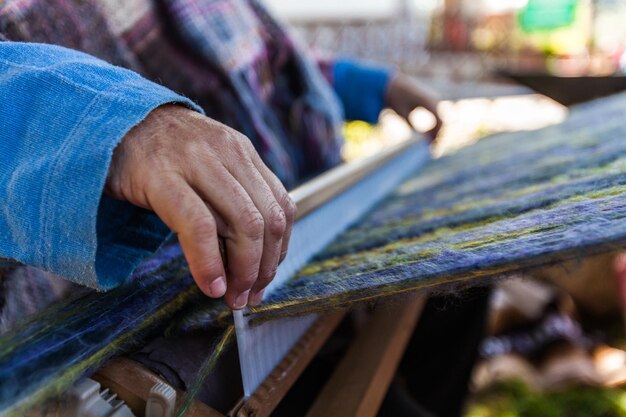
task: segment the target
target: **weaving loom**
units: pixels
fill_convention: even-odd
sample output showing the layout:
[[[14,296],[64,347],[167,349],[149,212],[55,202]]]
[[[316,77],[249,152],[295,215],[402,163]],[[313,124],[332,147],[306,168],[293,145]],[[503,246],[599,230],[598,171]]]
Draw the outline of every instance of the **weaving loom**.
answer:
[[[617,250],[626,246],[626,125],[621,118],[626,111],[626,95],[619,95],[576,107],[564,123],[537,131],[494,136],[446,157],[427,163],[405,181],[400,180],[418,168],[426,152],[423,144],[410,144],[381,159],[369,170],[363,170],[355,181],[321,199],[331,205],[315,205],[303,212],[295,230],[290,256],[262,304],[235,318],[247,396],[254,400],[260,383],[316,318],[307,314],[336,309],[361,301],[417,290],[445,291],[561,261]],[[231,323],[230,312],[219,302],[206,299],[195,288],[177,246],[169,245],[134,275],[133,283],[105,294],[82,293],[34,318],[0,339],[0,415],[19,415],[25,409],[67,389],[77,378],[96,369],[102,362],[157,331],[173,332]],[[321,239],[314,243],[305,231],[306,219],[318,214],[323,224],[342,223],[326,234],[319,222],[309,226]],[[345,211],[361,204],[358,213]],[[387,195],[373,210],[368,208]],[[283,350],[269,348],[280,344]],[[262,365],[254,369],[254,360]]]

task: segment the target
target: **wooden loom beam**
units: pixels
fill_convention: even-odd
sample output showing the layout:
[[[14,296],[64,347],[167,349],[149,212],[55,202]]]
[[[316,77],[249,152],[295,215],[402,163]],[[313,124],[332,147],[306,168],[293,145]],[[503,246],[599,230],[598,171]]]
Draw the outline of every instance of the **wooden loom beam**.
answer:
[[[355,339],[306,417],[326,417],[375,416],[378,410],[419,317],[425,300],[425,295],[418,295],[409,300],[393,305],[381,305],[372,315],[364,328]],[[337,311],[320,317],[283,359],[249,399],[243,400],[228,413],[228,417],[269,417],[345,316],[346,311]],[[92,378],[119,396],[137,416],[142,416],[150,389],[164,380],[137,362],[126,358],[118,358],[107,363]],[[225,415],[199,401],[194,401],[188,413],[187,417],[226,417]],[[177,390],[177,406],[184,393]]]
[[[323,316],[314,323],[287,354],[259,387],[246,401],[242,401],[241,407],[234,410],[232,415],[238,417],[269,417],[276,407],[319,351],[346,314],[346,311],[338,311]]]
[[[131,410],[136,416],[143,416],[149,394],[152,387],[159,383],[169,384],[161,378],[137,362],[127,358],[117,358],[110,361],[91,377],[91,378],[100,383],[103,388],[107,388],[116,394]],[[199,401],[194,401],[185,417],[224,417],[221,413]],[[177,390],[177,396],[176,407],[180,406],[184,392]]]
[[[363,349],[351,349],[340,366],[347,367],[343,363],[358,363],[363,355],[373,364],[377,364],[376,369],[368,367],[368,380],[363,380],[361,385],[370,389],[358,389],[354,391],[357,396],[350,403],[359,404],[374,394],[375,401],[369,400],[369,404],[379,406],[391,380],[423,304],[420,298],[409,306],[404,306],[400,309],[383,309],[373,314],[372,321],[375,329],[380,329],[378,336],[367,330],[357,340]],[[345,310],[323,315],[311,326],[248,400],[243,400],[227,415],[234,417],[269,417],[335,329],[345,315]],[[372,157],[337,167],[297,188],[291,194],[298,208],[298,220],[355,184],[422,139],[413,138],[394,146]],[[139,364],[128,359],[116,359],[100,369],[94,378],[103,386],[118,394],[137,415],[142,415],[149,392],[153,385],[163,380]],[[196,400],[187,415],[191,417],[224,417],[224,415]],[[335,378],[350,380],[349,373],[342,371],[340,376],[334,375],[329,384],[338,384]],[[371,355],[379,353],[385,356],[373,359]],[[322,393],[333,390],[327,386]],[[183,395],[179,391],[178,400]],[[346,416],[355,414],[336,414]]]
[[[341,321],[345,315],[347,311],[337,311],[320,317],[302,337],[277,366],[261,385],[257,391],[246,401],[241,400],[235,408],[229,412],[227,416],[240,417],[265,417],[269,416],[296,381]],[[164,380],[140,364],[128,358],[118,358],[110,361],[91,377],[101,384],[102,388],[107,388],[118,395],[136,415],[142,416],[150,390],[155,385],[162,382],[168,384]],[[199,401],[194,401],[186,417],[225,417],[223,414]],[[177,390],[177,407],[184,393]]]
[[[351,346],[305,417],[372,417],[376,416],[417,322],[425,302],[426,297],[420,294],[396,305],[382,305],[373,315],[363,331],[356,337]]]
[[[290,194],[297,207],[297,212],[296,219],[300,219],[341,193],[397,156],[404,152],[410,147],[423,140],[421,137],[414,137],[394,145],[383,151],[375,155],[357,161],[344,164],[330,170],[316,177],[293,190]]]

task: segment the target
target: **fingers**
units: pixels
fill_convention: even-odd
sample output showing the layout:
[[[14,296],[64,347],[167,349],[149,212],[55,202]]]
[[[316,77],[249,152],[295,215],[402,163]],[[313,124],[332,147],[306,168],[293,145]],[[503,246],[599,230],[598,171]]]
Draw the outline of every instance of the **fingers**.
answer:
[[[295,210],[287,193],[278,180],[261,161],[246,137],[219,123],[180,106],[165,105],[153,110],[143,122],[127,134],[116,149],[107,178],[107,190],[112,196],[152,210],[177,234],[195,280],[202,291],[212,297],[224,296],[227,304],[233,308],[242,308],[247,304],[251,294],[254,303],[262,298],[262,290],[272,279],[279,263],[286,252]],[[219,240],[225,238],[228,266],[221,258]]]
[[[425,134],[429,136],[432,142],[436,141],[437,136],[443,125],[443,121],[439,115],[438,108],[438,100],[434,97],[429,95],[427,99],[424,100],[424,107],[431,113],[435,120],[435,123],[432,129],[426,131]]]
[[[249,163],[242,163],[239,170],[234,173],[235,177],[249,194],[251,199],[262,217],[263,225],[263,250],[258,272],[258,277],[251,289],[251,295],[256,302],[256,294],[268,285],[274,277],[279,264],[282,251],[282,243],[287,227],[286,215],[281,206],[277,201],[272,190],[254,164],[250,160]]]
[[[438,112],[438,101],[427,92],[416,89],[415,91],[408,95],[409,101],[405,111],[408,111],[408,115],[404,117],[413,127],[421,131],[431,139],[431,142],[434,142],[443,124]],[[419,109],[425,109],[430,115],[430,120],[424,123],[419,123],[419,118],[415,118],[418,120],[413,120],[413,115],[418,114]]]
[[[440,131],[443,126],[443,122],[437,113],[432,113],[435,119],[435,124],[433,128],[425,132],[425,133],[430,139],[432,144],[433,143],[437,141],[437,137]]]
[[[419,131],[424,133],[434,142],[443,124],[438,112],[438,105],[439,101],[436,94],[426,86],[406,76],[399,74],[390,81],[386,97],[388,105],[411,125]],[[411,115],[416,110],[425,109],[434,119],[426,129],[421,129],[411,119]]]
[[[270,282],[274,275],[280,258],[283,237],[286,227],[285,215],[268,185],[249,159],[239,157],[237,164],[239,169],[229,171],[222,165],[205,167],[194,170],[200,175],[194,175],[192,183],[204,199],[227,225],[226,229],[219,232],[226,238],[226,247],[228,255],[227,273],[228,287],[225,297],[226,303],[234,309],[240,309],[246,306],[251,295],[255,295]],[[237,179],[230,173],[236,171]]]
[[[433,142],[442,126],[442,122],[438,115],[424,107],[418,106],[409,112],[409,116],[405,118],[410,125],[417,131],[422,133],[429,137],[430,141]]]
[[[274,277],[278,266],[286,251],[295,211],[286,191],[278,179],[257,159],[262,172],[252,160],[257,157],[254,153],[226,158],[207,153],[202,158],[203,151],[196,149],[196,162],[190,163],[182,173],[186,190],[193,194],[193,202],[186,192],[175,192],[181,184],[168,184],[168,197],[151,198],[150,205],[177,234],[190,265],[194,278],[203,291],[211,296],[224,296],[226,304],[233,309],[240,309],[251,303],[258,304],[263,296],[262,291]],[[202,247],[207,241],[199,241],[196,233],[191,233],[188,226],[180,223],[201,217],[196,226],[201,227],[204,234],[212,236],[210,247],[212,252],[219,253],[218,235],[224,237],[228,258],[227,266],[222,265],[219,283],[226,283],[226,285],[211,287],[215,274],[207,279],[207,272],[198,259],[207,256]],[[181,214],[184,210],[179,208],[179,213],[172,213],[172,206],[179,207],[184,198],[186,206],[204,206],[199,216],[200,208],[196,208],[193,213]],[[231,161],[232,169],[222,164],[222,160]],[[163,188],[153,193],[164,193]]]
[[[227,226],[224,230],[220,230],[220,234],[225,238],[228,257],[227,274],[227,290],[225,294],[225,301],[232,309],[241,309],[247,305],[250,290],[256,281],[258,276],[264,248],[264,219],[246,190],[220,163],[213,166],[195,167],[190,180],[195,189],[199,192],[201,196],[222,219]]]
[[[259,304],[262,298],[262,291],[273,279],[280,263],[285,257],[295,215],[295,206],[284,187],[275,175],[267,168],[246,138],[233,148],[239,153],[236,166],[230,166],[230,172],[248,194],[263,219],[263,250],[257,278],[248,294],[249,304],[255,305]]]
[[[282,262],[286,256],[290,239],[297,212],[297,208],[295,203],[291,198],[286,190],[280,181],[262,161],[260,157],[255,154],[253,160],[253,162],[270,187],[278,203],[281,207],[285,215],[287,226],[282,241],[281,254],[279,262]]]
[[[200,290],[207,295],[214,298],[223,296],[227,288],[224,267],[221,256],[215,220],[203,201],[191,187],[182,178],[170,177],[169,179],[156,181],[146,187],[146,198],[149,205],[162,220],[176,233],[190,268],[191,273]]]

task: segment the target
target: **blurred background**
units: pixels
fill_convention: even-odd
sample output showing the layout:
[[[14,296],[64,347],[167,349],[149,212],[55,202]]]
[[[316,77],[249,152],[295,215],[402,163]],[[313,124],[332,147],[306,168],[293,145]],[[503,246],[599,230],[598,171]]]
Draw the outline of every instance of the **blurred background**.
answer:
[[[572,105],[626,89],[626,0],[382,0],[315,0],[263,0],[277,16],[290,24],[300,39],[320,55],[339,55],[367,60],[399,68],[437,92],[442,100],[439,109],[445,124],[433,152],[436,158],[495,133],[536,129],[563,121]],[[492,300],[488,338],[482,343],[480,363],[474,371],[468,417],[510,416],[626,416],[626,340],[624,336],[624,305],[620,283],[626,282],[626,260],[609,255],[547,269],[531,277],[521,276],[498,286]],[[409,126],[390,111],[384,113],[376,126],[357,121],[345,124],[347,143],[343,155],[349,160],[365,157],[411,134]],[[415,111],[412,120],[414,126],[428,128],[429,115]]]
[[[547,75],[570,77],[594,76],[615,78],[607,88],[626,87],[626,82],[620,77],[626,68],[626,2],[617,0],[346,0],[339,2],[328,0],[308,1],[264,0],[269,8],[293,27],[301,39],[322,55],[327,53],[359,58],[394,66],[426,83],[438,92],[443,101],[441,111],[447,123],[436,151],[438,155],[490,133],[509,130],[533,129],[562,120],[566,113],[564,107],[510,80],[515,79],[549,88],[551,83],[541,78]],[[369,143],[370,149],[355,149],[352,142],[346,149],[348,159],[376,149],[376,143]],[[365,126],[356,126],[354,141],[362,141]],[[566,103],[580,101],[578,97],[564,97]]]

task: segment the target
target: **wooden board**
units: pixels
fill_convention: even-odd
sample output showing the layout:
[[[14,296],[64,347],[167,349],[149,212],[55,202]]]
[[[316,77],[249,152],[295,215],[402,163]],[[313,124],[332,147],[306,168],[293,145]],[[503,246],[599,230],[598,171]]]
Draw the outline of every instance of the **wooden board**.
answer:
[[[349,163],[343,164],[320,175],[291,191],[290,194],[297,207],[297,219],[301,218],[330,200],[361,180],[390,160],[406,151],[410,147],[421,141],[426,140],[416,134],[414,137],[390,147],[370,157]]]
[[[242,417],[265,417],[269,416],[312,360],[346,314],[346,311],[337,311],[320,317],[290,351],[253,395],[246,401],[242,401],[227,415]],[[117,358],[110,361],[91,377],[101,384],[102,388],[108,388],[124,401],[135,415],[143,416],[147,399],[151,388],[164,380],[138,363],[127,358]],[[225,417],[223,414],[199,401],[195,400],[186,417]],[[177,408],[184,393],[177,390]]]
[[[158,383],[168,383],[138,363],[126,358],[117,358],[110,361],[95,374],[91,378],[100,383],[102,387],[107,388],[118,395],[118,398],[122,399],[135,415],[140,416],[144,415],[146,402],[151,388]],[[195,400],[185,417],[224,417],[222,414],[201,402]],[[180,407],[180,402],[184,393],[177,390],[177,398],[176,407]]]
[[[373,315],[356,338],[309,412],[306,417],[358,416],[362,417],[375,416],[382,401],[415,326],[424,303],[425,296],[418,295],[395,305],[382,305]],[[337,311],[323,316],[311,327],[249,399],[242,401],[227,415],[234,417],[269,417],[273,411],[345,316],[346,311]],[[150,389],[163,380],[140,364],[126,358],[117,358],[104,365],[92,378],[118,395],[136,415],[142,415]],[[191,417],[225,417],[224,415],[196,400],[186,416]],[[184,393],[178,392],[177,403]]]
[[[322,316],[302,337],[249,399],[242,401],[228,416],[249,417],[266,417],[270,415],[316,354],[345,315],[345,311],[339,311]],[[321,175],[292,191],[291,195],[297,205],[298,211],[297,219],[301,218],[332,198],[338,195],[422,139],[417,136],[411,139],[398,144],[372,157],[340,166]],[[117,394],[138,415],[142,415],[149,392],[153,385],[163,380],[140,365],[128,359],[115,359],[99,370],[94,379]],[[188,414],[189,417],[224,417],[221,413],[197,401]]]
[[[308,413],[306,417],[375,417],[378,411],[415,327],[425,301],[425,295],[416,295],[395,305],[381,306],[362,331],[356,338]]]

